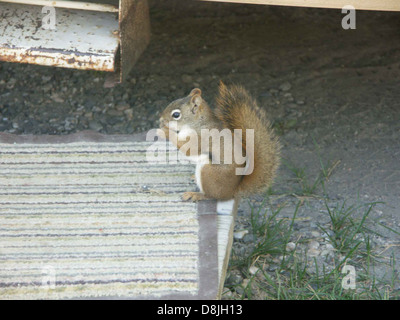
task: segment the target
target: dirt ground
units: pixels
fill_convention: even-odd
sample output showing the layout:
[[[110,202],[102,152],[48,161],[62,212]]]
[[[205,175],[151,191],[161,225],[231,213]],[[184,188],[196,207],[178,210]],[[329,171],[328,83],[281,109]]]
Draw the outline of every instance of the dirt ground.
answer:
[[[171,101],[189,93],[193,87],[200,87],[211,105],[220,80],[245,86],[267,111],[281,139],[283,163],[273,190],[274,195],[297,194],[295,176],[290,167],[303,168],[311,183],[321,169],[321,163],[336,165],[325,183],[325,192],[319,188],[314,193],[322,197],[308,197],[298,215],[313,217],[314,223],[325,218],[323,197],[331,202],[364,203],[378,201],[370,215],[371,220],[395,230],[397,234],[381,227],[383,238],[381,245],[387,255],[394,255],[400,262],[400,99],[400,13],[380,12],[357,12],[356,30],[345,30],[341,28],[342,13],[338,10],[278,7],[195,2],[187,1],[151,1],[152,40],[149,46],[124,84],[112,89],[103,88],[105,75],[101,73],[4,63],[0,63],[0,130],[14,133],[65,134],[85,129],[91,129],[110,134],[139,132],[157,126],[158,113]],[[249,210],[244,200],[239,211],[239,227],[245,228]],[[295,205],[294,201],[282,213],[291,216]]]

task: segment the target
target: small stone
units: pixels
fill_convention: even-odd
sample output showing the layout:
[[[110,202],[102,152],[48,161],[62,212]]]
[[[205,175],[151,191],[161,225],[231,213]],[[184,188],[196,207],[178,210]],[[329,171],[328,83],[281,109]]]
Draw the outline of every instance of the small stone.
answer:
[[[182,75],[182,80],[183,82],[189,84],[187,83],[192,83],[193,81],[193,80],[192,76],[188,75]]]
[[[226,284],[232,285],[236,285],[241,283],[243,279],[243,277],[238,273],[235,272],[230,274],[229,275],[226,280]]]
[[[322,249],[321,254],[322,256],[326,256],[332,253],[332,251],[330,250],[325,250],[327,249],[323,250]]]
[[[130,105],[128,104],[120,104],[116,106],[115,109],[119,111],[124,111],[130,108]]]
[[[45,83],[51,80],[52,78],[52,76],[45,76],[45,75],[41,77],[42,81]]]
[[[13,89],[17,81],[15,78],[10,78],[7,83],[7,89]]]
[[[223,290],[222,300],[227,299],[225,300],[229,300],[234,299],[234,295],[230,290],[229,288],[224,287]]]
[[[272,259],[273,263],[277,263],[277,264],[281,263],[281,260],[283,260],[278,258],[276,257]]]
[[[95,131],[99,131],[103,129],[103,125],[96,121],[96,120],[93,120],[89,121],[89,127],[90,129]]]
[[[333,245],[328,243],[328,244],[325,245],[325,249],[328,250],[333,251],[331,250],[335,250],[334,249]]]
[[[289,101],[291,102],[295,100],[294,99],[291,93],[285,93],[283,96]]]
[[[310,249],[314,249],[315,250],[319,248],[320,244],[316,241],[311,241],[308,246]]]
[[[128,120],[132,120],[133,118],[133,109],[127,109],[123,111],[125,112],[124,113]]]
[[[259,270],[260,269],[254,266],[253,266],[249,268],[249,272],[251,275],[255,275]]]
[[[272,95],[276,95],[279,91],[277,89],[273,89],[273,88],[269,90],[269,93]]]
[[[242,286],[245,288],[249,285],[250,281],[251,280],[247,278],[242,281]]]
[[[238,286],[234,288],[236,289],[235,290],[237,294],[242,295],[244,294],[244,289],[242,287]]]
[[[248,234],[249,231],[247,230],[239,230],[241,231],[234,232],[234,239],[238,240],[242,240],[246,234]]]
[[[319,255],[320,253],[320,251],[316,249],[309,249],[307,252],[307,256],[311,257],[315,257]]]
[[[98,112],[99,113],[103,111],[103,109],[99,107],[95,106],[92,108],[93,113],[94,112]]]
[[[118,117],[118,116],[122,116],[123,114],[123,112],[118,110],[113,109],[109,109],[107,112],[108,115]]]
[[[255,238],[253,234],[251,233],[246,234],[243,238],[243,242],[247,244],[252,243],[255,241]]]
[[[317,231],[311,231],[311,235],[314,237],[320,237],[320,233]]]
[[[292,86],[291,85],[289,82],[285,82],[281,84],[279,88],[280,90],[285,92],[290,90]]]
[[[64,101],[65,100],[56,93],[55,93],[53,94],[52,94],[50,98],[55,102],[59,103],[63,103]]]
[[[291,252],[295,250],[296,246],[297,245],[293,242],[288,242],[286,246],[286,251]]]
[[[271,265],[268,267],[268,270],[269,272],[273,272],[278,269],[278,266],[276,265]]]
[[[93,119],[93,112],[86,112],[84,115],[84,117],[89,119],[89,120]]]

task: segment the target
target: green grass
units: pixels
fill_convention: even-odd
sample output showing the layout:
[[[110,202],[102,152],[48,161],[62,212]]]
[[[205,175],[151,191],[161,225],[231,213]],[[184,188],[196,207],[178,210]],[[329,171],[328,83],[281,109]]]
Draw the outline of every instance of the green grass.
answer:
[[[398,231],[371,220],[369,215],[378,202],[362,203],[358,200],[356,204],[348,205],[346,200],[332,204],[325,191],[325,184],[329,179],[339,162],[329,162],[325,164],[318,153],[320,161],[320,171],[315,179],[310,179],[306,176],[304,168],[298,168],[286,161],[285,166],[295,175],[294,192],[281,195],[268,194],[259,205],[250,204],[249,233],[253,238],[251,244],[247,244],[245,251],[233,247],[228,274],[240,274],[239,281],[226,283],[227,293],[225,297],[237,299],[270,299],[321,300],[353,300],[400,299],[399,284],[399,275],[396,271],[396,261],[393,254],[389,259],[376,250],[371,240],[373,236],[380,236],[375,227],[382,227],[398,236]],[[322,214],[326,214],[324,222],[316,222],[317,228],[320,232],[323,245],[330,244],[333,248],[330,255],[313,257],[306,254],[309,239],[305,239],[295,228],[296,223],[303,220],[298,215],[306,197],[312,197],[314,201],[323,201],[325,208]],[[356,271],[356,289],[345,289],[343,284],[346,274],[342,273],[344,265],[353,266]],[[282,217],[282,210],[288,202],[293,203],[294,198],[293,213],[289,218],[286,209],[286,217]],[[384,268],[386,274],[376,273],[377,267]],[[277,204],[273,204],[273,197],[280,200]],[[292,247],[288,248],[289,241]]]
[[[316,191],[317,188],[321,182],[320,177],[318,177],[312,182],[310,182],[306,175],[305,168],[299,168],[295,166],[286,160],[283,159],[282,162],[285,167],[286,167],[293,173],[294,177],[294,181],[297,185],[297,189],[295,186],[295,189],[293,193],[295,195],[303,196],[307,196],[314,195]]]
[[[333,261],[333,270],[319,265],[316,259],[310,259],[305,255],[300,254],[295,250],[290,252],[286,251],[286,244],[292,240],[294,224],[300,204],[300,201],[296,207],[292,219],[283,219],[279,217],[280,207],[273,210],[265,210],[265,204],[251,210],[251,232],[254,237],[254,245],[252,250],[245,256],[233,254],[231,259],[230,270],[235,270],[241,273],[245,281],[229,286],[229,290],[235,292],[234,297],[238,299],[284,299],[307,300],[311,299],[322,300],[350,300],[373,299],[400,299],[400,293],[392,290],[399,281],[399,276],[395,272],[396,261],[392,257],[388,267],[391,273],[384,279],[376,279],[373,266],[377,263],[381,263],[371,247],[365,225],[373,204],[366,204],[357,208],[365,210],[358,222],[351,215],[357,207],[347,207],[342,204],[333,209],[329,209],[330,213],[333,233],[329,238],[329,242],[335,245],[335,255]],[[342,282],[345,275],[341,272],[345,263],[353,266],[357,269],[356,280],[356,290],[343,289]],[[265,266],[276,265],[276,269],[271,271]],[[251,267],[256,268],[256,272],[250,272]]]
[[[325,184],[329,179],[332,175],[334,171],[340,164],[340,160],[329,161],[325,162],[322,157],[320,152],[320,148],[315,139],[312,137],[315,146],[316,152],[320,166],[318,173],[314,179],[310,179],[306,174],[306,167],[298,167],[286,159],[282,159],[282,163],[294,176],[293,182],[295,182],[294,189],[292,194],[296,196],[305,197],[316,196],[320,186],[325,196],[326,193],[325,188]]]
[[[346,200],[341,205],[337,205],[335,208],[331,208],[325,203],[326,208],[330,218],[332,233],[328,232],[323,226],[319,225],[319,228],[327,235],[330,242],[337,251],[343,253],[349,252],[360,245],[364,241],[358,235],[362,235],[366,238],[366,231],[365,222],[372,209],[378,202],[363,204],[357,206],[353,205],[346,208]],[[365,211],[360,221],[356,221],[353,217],[357,210],[363,207],[368,207]],[[369,244],[369,239],[364,243]]]

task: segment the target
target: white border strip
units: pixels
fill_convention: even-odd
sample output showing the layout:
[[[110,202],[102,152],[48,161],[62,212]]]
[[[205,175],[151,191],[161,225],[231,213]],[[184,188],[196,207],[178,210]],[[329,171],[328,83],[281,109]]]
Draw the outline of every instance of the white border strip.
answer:
[[[93,11],[108,12],[119,13],[119,8],[113,5],[101,4],[75,1],[71,1],[57,0],[59,1],[45,0],[0,0],[0,2],[5,2],[10,3],[30,5],[49,6],[69,9],[86,10]]]

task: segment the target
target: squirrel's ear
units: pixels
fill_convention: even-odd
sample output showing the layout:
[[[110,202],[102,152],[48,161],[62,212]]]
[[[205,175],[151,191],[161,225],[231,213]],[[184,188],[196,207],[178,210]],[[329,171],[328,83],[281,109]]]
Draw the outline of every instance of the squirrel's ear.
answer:
[[[226,87],[222,80],[220,80],[219,85],[219,92],[221,93],[226,90]]]
[[[190,102],[191,104],[191,110],[194,115],[197,111],[198,112],[200,105],[201,107],[202,101],[201,95],[196,93],[197,94],[192,95]]]
[[[202,92],[199,88],[195,88],[190,92],[189,96],[192,96],[197,95],[201,96]]]

